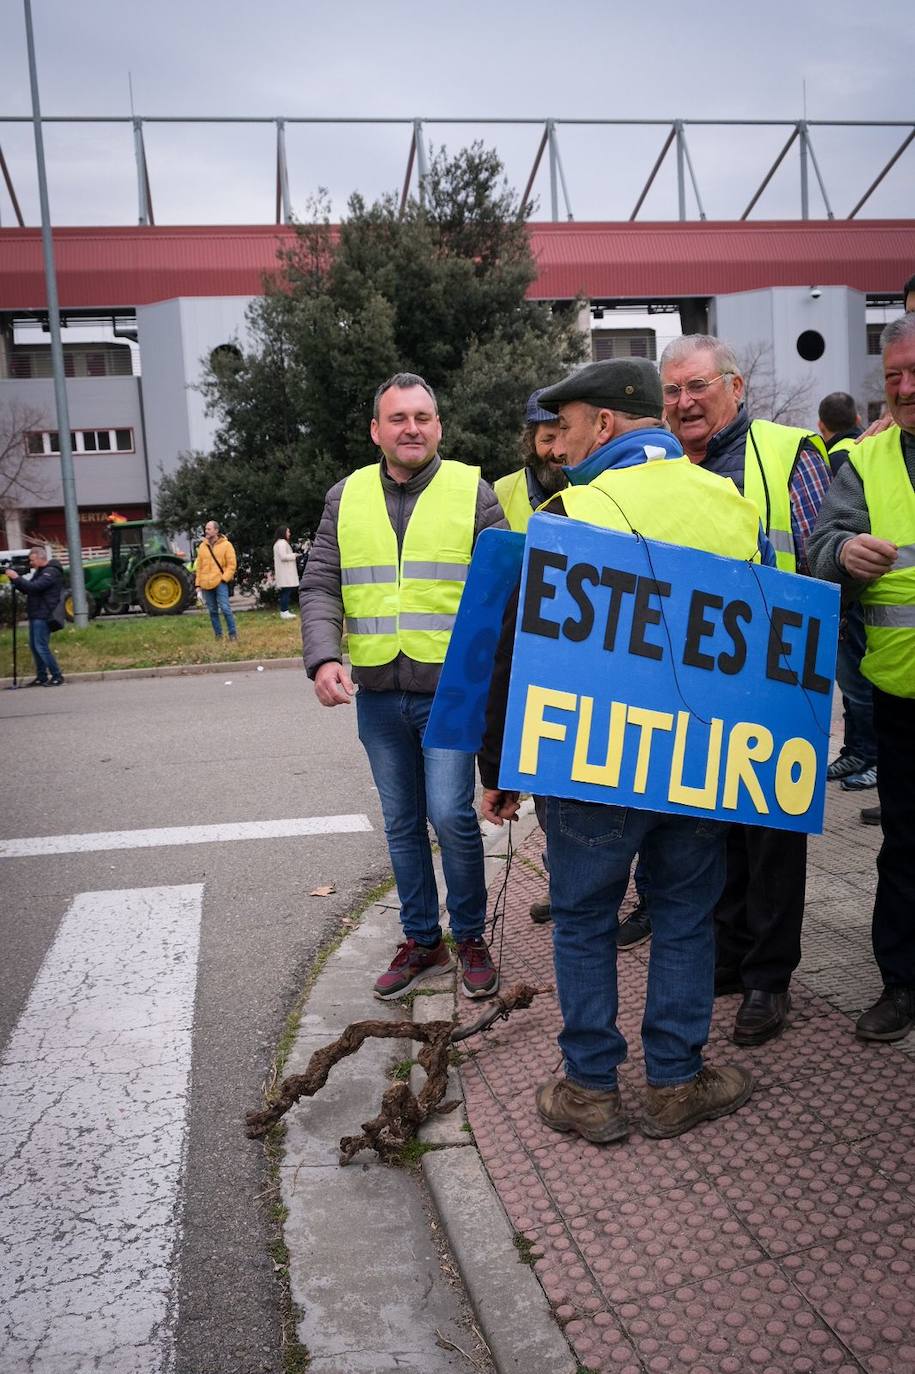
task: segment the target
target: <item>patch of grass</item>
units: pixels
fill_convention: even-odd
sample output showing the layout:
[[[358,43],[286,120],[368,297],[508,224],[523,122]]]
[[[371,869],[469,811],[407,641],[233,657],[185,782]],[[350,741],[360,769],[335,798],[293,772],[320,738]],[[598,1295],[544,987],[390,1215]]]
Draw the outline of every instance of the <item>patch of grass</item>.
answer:
[[[282,1201],[279,1178],[283,1131],[279,1126],[273,1128],[265,1139],[265,1153],[267,1164],[267,1184],[263,1196],[267,1202],[271,1233],[267,1249],[272,1261],[280,1297],[282,1374],[305,1374],[311,1363],[311,1358],[307,1349],[298,1339],[297,1328],[303,1314],[292,1300],[289,1279],[289,1252],[284,1240],[283,1225],[288,1215],[288,1210]]]
[[[417,1168],[424,1154],[440,1148],[432,1143],[422,1141],[414,1137],[400,1151],[398,1157],[398,1164],[403,1167],[412,1168]]]
[[[534,1243],[522,1234],[516,1232],[513,1238],[513,1242],[519,1257],[519,1262],[532,1267],[536,1259],[540,1257],[534,1248]]]
[[[412,1058],[407,1058],[398,1062],[392,1067],[390,1076],[396,1081],[404,1082],[409,1080],[412,1068],[415,1062]]]
[[[151,617],[140,614],[125,618],[98,617],[83,630],[70,625],[52,637],[52,647],[65,675],[95,671],[295,657],[301,653],[301,639],[298,621],[281,621],[276,613],[266,610],[236,611],[239,641],[230,644],[225,636],[216,641],[207,612],[187,612],[181,616]],[[12,675],[12,630],[0,630],[0,676]],[[31,673],[27,626],[20,620],[17,643],[19,665]]]

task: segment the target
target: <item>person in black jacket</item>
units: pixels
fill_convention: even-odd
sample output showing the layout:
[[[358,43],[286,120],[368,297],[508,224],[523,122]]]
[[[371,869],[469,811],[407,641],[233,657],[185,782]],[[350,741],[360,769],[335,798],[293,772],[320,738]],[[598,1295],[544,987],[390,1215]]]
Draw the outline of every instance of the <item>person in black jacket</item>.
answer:
[[[32,572],[29,578],[22,577],[13,569],[8,570],[7,575],[16,591],[25,593],[29,626],[29,644],[35,665],[36,677],[25,686],[58,686],[64,681],[59,665],[50,647],[49,619],[59,604],[63,590],[63,569],[57,560],[49,559],[44,547],[33,547],[28,555]]]

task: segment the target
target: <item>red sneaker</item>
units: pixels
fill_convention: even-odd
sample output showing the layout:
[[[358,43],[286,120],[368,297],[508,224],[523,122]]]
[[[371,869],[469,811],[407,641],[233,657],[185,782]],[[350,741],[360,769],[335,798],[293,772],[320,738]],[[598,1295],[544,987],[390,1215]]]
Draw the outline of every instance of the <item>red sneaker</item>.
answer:
[[[495,994],[499,986],[499,975],[492,961],[488,947],[481,938],[461,942],[457,947],[462,971],[462,992],[469,998],[482,998]]]
[[[373,989],[375,996],[383,1000],[401,996],[411,990],[415,984],[427,977],[448,973],[455,967],[447,944],[441,939],[434,947],[421,946],[411,938],[398,945],[396,953],[388,969],[376,981]]]

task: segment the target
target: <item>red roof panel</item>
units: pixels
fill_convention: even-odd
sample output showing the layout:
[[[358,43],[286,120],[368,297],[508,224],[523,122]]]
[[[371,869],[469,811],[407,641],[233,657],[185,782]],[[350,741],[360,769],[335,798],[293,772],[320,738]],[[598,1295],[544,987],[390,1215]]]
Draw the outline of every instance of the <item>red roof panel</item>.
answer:
[[[866,221],[558,223],[531,224],[530,233],[539,275],[529,294],[538,299],[658,299],[715,295],[774,286],[843,284],[867,292],[897,292],[915,268],[915,221]],[[275,269],[277,249],[292,240],[294,230],[272,226],[127,227],[60,228],[53,233],[61,308],[127,308],[182,296],[249,296],[261,293],[264,274]],[[46,304],[39,229],[0,229],[0,310],[42,309]]]

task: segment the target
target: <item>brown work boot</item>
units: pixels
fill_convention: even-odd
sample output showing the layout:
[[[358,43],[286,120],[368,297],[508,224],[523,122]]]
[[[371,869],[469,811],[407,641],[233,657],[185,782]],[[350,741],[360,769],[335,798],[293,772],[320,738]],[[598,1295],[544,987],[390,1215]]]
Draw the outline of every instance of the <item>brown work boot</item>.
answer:
[[[622,1109],[619,1090],[595,1090],[564,1079],[549,1081],[537,1090],[536,1099],[539,1116],[550,1128],[560,1132],[574,1132],[592,1143],[609,1143],[625,1139],[629,1131],[629,1123]]]
[[[648,1085],[645,1093],[643,1114],[640,1123],[643,1134],[653,1138],[667,1138],[680,1135],[703,1121],[716,1119],[735,1111],[745,1104],[753,1091],[753,1078],[749,1071],[733,1066],[720,1069],[706,1066],[691,1080],[682,1084],[660,1087]]]

